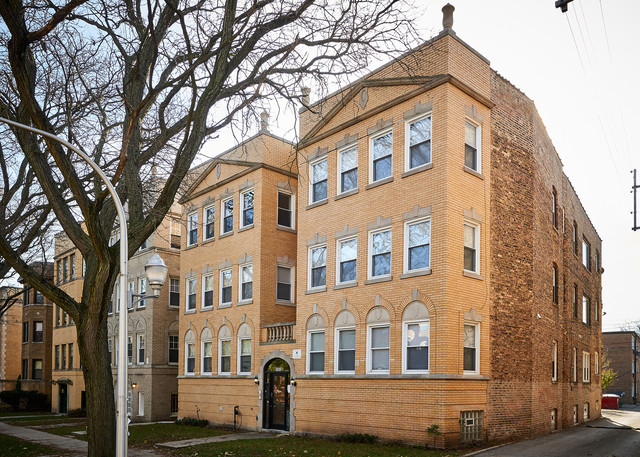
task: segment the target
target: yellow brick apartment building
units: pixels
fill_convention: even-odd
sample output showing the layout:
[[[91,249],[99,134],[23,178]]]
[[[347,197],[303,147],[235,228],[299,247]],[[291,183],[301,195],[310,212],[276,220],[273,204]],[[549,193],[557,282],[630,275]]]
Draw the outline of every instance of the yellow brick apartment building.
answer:
[[[292,145],[264,131],[200,168],[200,177],[183,200],[185,227],[182,236],[181,273],[184,295],[180,307],[179,414],[252,429],[281,429],[296,433],[333,434],[352,431],[423,444],[427,437],[425,429],[437,424],[443,434],[439,444],[530,436],[572,426],[600,416],[599,363],[601,299],[601,241],[566,176],[532,101],[491,68],[489,61],[456,35],[447,5],[443,31],[432,40],[322,100],[305,104],[300,113],[297,169],[291,166]]]

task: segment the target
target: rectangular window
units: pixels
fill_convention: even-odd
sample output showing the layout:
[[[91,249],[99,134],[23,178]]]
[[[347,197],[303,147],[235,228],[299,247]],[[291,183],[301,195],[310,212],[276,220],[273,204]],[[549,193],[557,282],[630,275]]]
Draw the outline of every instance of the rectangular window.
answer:
[[[392,176],[392,162],[393,136],[391,131],[389,131],[371,139],[370,144],[371,157],[370,172],[370,177],[369,182],[372,183]]]
[[[128,284],[128,290],[132,295],[132,300],[131,301],[127,300],[127,308],[129,311],[133,310],[133,302],[135,298],[133,296],[136,292],[135,287],[135,281],[129,281]]]
[[[552,381],[557,381],[558,377],[558,343],[554,340],[552,347]]]
[[[138,352],[137,363],[140,365],[145,363],[145,335],[138,335],[137,340],[137,354]]]
[[[73,343],[69,343],[68,346],[68,367],[69,369],[73,369],[74,363],[73,351],[74,345]]]
[[[252,350],[250,337],[245,339],[239,339],[239,343],[238,346],[240,350],[239,359],[238,373],[245,374],[249,374],[251,371],[251,350]]]
[[[465,372],[474,373],[478,373],[478,359],[477,361],[478,353],[478,326],[475,324],[464,324],[464,366],[463,368]]]
[[[578,227],[576,222],[574,220],[573,229],[573,247],[574,253],[577,257],[579,249],[578,232]]]
[[[430,220],[424,220],[405,224],[405,241],[406,245],[405,258],[405,272],[410,272],[428,269],[430,266]]]
[[[590,316],[590,299],[587,297],[583,295],[582,300],[582,322],[588,325],[590,325],[591,321]]]
[[[120,354],[119,347],[119,339],[116,335],[115,340],[115,346],[114,344],[115,350],[115,365],[117,366],[119,363],[119,352]]]
[[[202,343],[202,373],[206,373],[208,374],[212,373],[212,341],[206,341]]]
[[[213,275],[204,275],[203,278],[203,295],[202,308],[209,308],[213,307]]]
[[[405,140],[406,148],[406,163],[405,170],[409,170],[426,164],[431,163],[431,150],[432,128],[432,120],[430,115],[406,124],[405,137],[409,141]]]
[[[181,221],[171,219],[171,224],[170,247],[176,249],[181,249]]]
[[[42,293],[36,290],[34,290],[34,303],[37,304],[43,304],[43,302],[44,302]]]
[[[327,158],[310,164],[310,203],[313,203],[327,199]]]
[[[60,347],[59,345],[55,345],[54,365],[54,369],[59,369],[60,365]]]
[[[585,267],[590,271],[591,269],[591,260],[590,245],[584,238],[582,241],[582,262]]]
[[[56,327],[59,327],[61,322],[61,311],[60,307],[56,306],[55,309],[56,309],[55,324]],[[109,310],[109,314],[111,314],[111,310],[110,308]],[[111,306],[109,307],[111,308]]]
[[[192,311],[196,309],[196,279],[187,279],[187,294],[186,311]]]
[[[86,262],[84,258],[82,260],[82,275],[83,277],[86,276]]]
[[[75,254],[72,254],[71,253],[69,263],[70,261],[70,278],[71,280],[75,279],[76,275],[75,262]]]
[[[64,344],[62,345],[61,346],[61,369],[66,370],[67,366],[66,358],[67,356],[67,346],[68,345]]]
[[[339,170],[338,185],[339,187],[338,192],[339,194],[358,188],[358,150],[357,146],[352,146],[338,152],[338,166]]]
[[[23,326],[22,341],[24,343],[28,343],[29,331],[29,323],[27,322],[23,322],[22,328]]]
[[[232,301],[232,270],[230,269],[220,271],[220,306],[226,305],[230,305]]]
[[[170,399],[171,406],[170,407],[170,413],[173,415],[177,415],[178,411],[178,402],[179,398],[177,393],[172,393]]]
[[[293,301],[292,289],[293,279],[293,269],[289,267],[277,266],[277,284],[276,299],[289,302]]]
[[[32,362],[33,365],[32,370],[32,379],[37,380],[41,380],[42,378],[42,374],[43,364],[41,359],[34,359]]]
[[[144,402],[144,396],[143,392],[138,392],[138,416],[144,416],[144,411],[145,407]]]
[[[595,375],[598,375],[599,373],[599,355],[597,351],[594,354],[594,371]]]
[[[465,166],[475,171],[480,171],[479,148],[479,133],[480,127],[473,124],[466,120],[465,125]]]
[[[598,250],[596,250],[595,257],[595,267],[596,273],[600,273],[600,255]]]
[[[248,301],[252,300],[253,296],[253,265],[245,265],[240,267],[240,301]]]
[[[356,237],[351,239],[338,241],[338,260],[339,264],[337,269],[338,273],[338,283],[351,282],[356,281],[357,265],[357,241]]]
[[[133,362],[133,337],[128,335],[127,340],[127,355],[128,363],[130,366]]]
[[[109,338],[108,341],[108,346],[109,360],[112,365],[113,365],[113,357],[112,355],[113,347],[112,345],[113,343],[111,338]]]
[[[61,284],[62,282],[62,263],[59,259],[56,263],[56,280],[57,284]],[[28,305],[28,301],[27,299],[27,303]]]
[[[146,283],[147,279],[145,278],[139,278],[138,283],[138,293],[141,295],[146,295]],[[146,301],[147,300],[143,299],[138,302],[138,308],[145,308],[146,304]]]
[[[590,382],[590,353],[586,352],[583,352],[583,382]]]
[[[578,287],[575,283],[574,285],[573,306],[573,317],[577,319],[578,317],[579,301],[578,303],[579,298],[578,291]]]
[[[214,238],[215,228],[215,207],[216,206],[212,205],[207,207],[203,209],[204,217],[204,225],[205,223],[204,232],[204,240],[209,240]]]
[[[69,275],[68,276],[69,266],[69,257],[65,257],[63,260],[63,280],[64,282],[68,281]]]
[[[594,309],[594,318],[596,322],[599,322],[600,318],[600,310],[598,298],[596,296],[595,300]]]
[[[556,265],[554,264],[552,268],[552,299],[554,304],[558,304],[559,302],[559,294],[558,273],[558,269]]]
[[[390,326],[382,326],[380,327],[369,327],[369,341],[370,347],[369,368],[369,372],[374,373],[389,373],[389,359],[390,337]]]
[[[478,252],[479,238],[479,227],[465,223],[464,228],[464,270],[475,273],[479,272]]]
[[[175,307],[179,307],[180,295],[180,278],[170,278],[170,295],[169,306]]]
[[[391,261],[392,231],[389,229],[383,231],[371,233],[370,236],[370,247],[369,254],[370,268],[369,277],[372,278],[383,276],[389,276],[391,273],[390,269],[391,265]]]
[[[337,372],[347,372],[351,373],[355,372],[355,329],[339,329],[337,332],[337,339],[338,343],[337,348]]]
[[[34,321],[33,330],[33,342],[43,342],[43,321]]]
[[[222,222],[221,230],[222,234],[229,233],[233,231],[233,197],[225,199],[221,202],[222,219],[221,224]]]
[[[558,218],[557,197],[557,191],[553,187],[552,194],[552,222],[553,226],[557,228],[558,226]]]
[[[219,352],[220,356],[219,365],[219,373],[224,374],[230,374],[231,348],[231,340],[220,340],[220,345]]]
[[[188,244],[186,245],[191,246],[197,244],[197,234],[198,216],[197,212],[193,212],[188,214]]]
[[[28,359],[23,359],[22,362],[22,379],[29,379],[28,374]]]
[[[404,368],[405,372],[427,372],[429,368],[429,333],[430,331],[429,322],[424,321],[420,322],[409,322],[405,323],[404,328],[405,335],[404,344],[406,350]]]
[[[320,373],[324,372],[324,359],[325,337],[325,332],[309,332],[308,345],[309,350],[308,361],[308,372],[313,373]]]
[[[187,343],[186,346],[186,373],[191,374],[195,373],[195,343]]]
[[[572,370],[572,376],[573,382],[577,382],[578,381],[577,364],[577,350],[574,346],[573,351]]]
[[[179,339],[178,335],[169,335],[168,348],[168,364],[177,364],[179,356]]]
[[[293,205],[293,196],[287,193],[283,192],[278,192],[278,196],[277,225],[289,228],[294,228]]]
[[[310,249],[310,288],[326,286],[326,246],[318,246]]]
[[[254,191],[252,190],[242,192],[241,197],[241,214],[242,212],[241,221],[241,226],[246,227],[252,225],[254,220]]]

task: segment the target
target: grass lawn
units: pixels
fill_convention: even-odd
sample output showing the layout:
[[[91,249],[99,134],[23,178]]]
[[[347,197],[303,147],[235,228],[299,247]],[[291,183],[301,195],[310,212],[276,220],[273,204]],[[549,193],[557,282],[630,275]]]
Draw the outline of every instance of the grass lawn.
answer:
[[[44,446],[19,439],[8,435],[0,434],[0,449],[1,455],[15,457],[25,457],[46,456],[59,454],[59,450],[55,448]]]
[[[12,425],[28,427],[27,426],[43,425],[54,424],[59,424],[66,423],[64,424],[75,423],[82,423],[86,422],[86,418],[73,418],[65,416],[45,416],[47,417],[15,418],[9,418],[2,420],[5,422]]]
[[[83,423],[76,425],[66,425],[44,429],[42,431],[53,434],[64,436],[72,436],[87,441],[86,435],[72,435],[72,432],[77,431],[85,431],[87,426]]]
[[[0,418],[6,417],[19,416],[41,416],[52,415],[52,413],[48,412],[34,411],[36,412],[24,411],[17,411],[19,412],[11,411],[0,411]]]
[[[328,439],[288,436],[283,436],[271,439],[243,440],[204,444],[172,451],[172,455],[185,455],[203,457],[278,457],[380,457],[453,457],[461,455],[460,451],[427,450],[424,448],[395,445],[348,443],[339,442]]]

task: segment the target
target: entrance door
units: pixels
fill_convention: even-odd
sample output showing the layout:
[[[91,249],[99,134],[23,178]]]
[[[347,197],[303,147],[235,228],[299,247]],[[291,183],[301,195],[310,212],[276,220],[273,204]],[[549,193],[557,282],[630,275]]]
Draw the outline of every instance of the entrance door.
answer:
[[[289,431],[289,392],[290,370],[289,366],[283,359],[273,359],[265,368],[264,376],[263,409],[263,428]]]
[[[58,412],[61,414],[66,414],[67,412],[67,396],[68,398],[67,391],[67,384],[59,384],[59,405]]]

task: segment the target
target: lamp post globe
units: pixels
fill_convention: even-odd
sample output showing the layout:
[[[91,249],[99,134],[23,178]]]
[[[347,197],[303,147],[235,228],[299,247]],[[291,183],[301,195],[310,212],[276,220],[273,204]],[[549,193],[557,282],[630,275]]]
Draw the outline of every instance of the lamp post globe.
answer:
[[[162,258],[155,252],[149,259],[145,266],[145,274],[146,274],[148,283],[152,290],[157,294],[159,290],[165,283],[168,270],[168,268]]]

